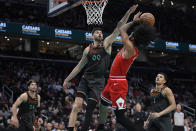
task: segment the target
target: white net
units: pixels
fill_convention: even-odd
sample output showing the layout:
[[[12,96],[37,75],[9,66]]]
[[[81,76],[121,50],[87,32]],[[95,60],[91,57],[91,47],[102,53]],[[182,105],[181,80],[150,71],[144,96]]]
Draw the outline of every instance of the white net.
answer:
[[[84,9],[85,8],[87,16],[87,23],[88,25],[92,24],[99,25],[103,24],[102,17],[104,9],[108,2],[108,0],[102,0],[98,1],[98,0],[97,1],[91,0],[87,0],[89,1],[85,1],[83,4]]]

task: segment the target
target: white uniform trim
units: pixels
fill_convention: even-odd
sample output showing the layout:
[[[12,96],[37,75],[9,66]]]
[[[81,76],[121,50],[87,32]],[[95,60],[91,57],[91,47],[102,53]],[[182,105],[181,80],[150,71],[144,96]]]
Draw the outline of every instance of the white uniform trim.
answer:
[[[113,102],[109,100],[101,95],[102,100],[103,100],[108,103],[111,104]]]
[[[127,80],[125,79],[112,79],[112,78],[109,80]]]
[[[116,78],[120,78],[125,77],[126,79],[126,76],[111,76],[109,77]]]

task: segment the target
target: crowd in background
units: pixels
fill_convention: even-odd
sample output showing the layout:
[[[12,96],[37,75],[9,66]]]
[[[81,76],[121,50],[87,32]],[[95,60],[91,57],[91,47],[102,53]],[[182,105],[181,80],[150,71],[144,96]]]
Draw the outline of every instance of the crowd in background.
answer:
[[[8,87],[14,92],[14,96],[13,100],[6,94],[2,92],[3,88],[0,88],[0,107],[0,126],[4,127],[8,127],[12,113],[11,112],[11,107],[13,103],[20,94],[27,90],[27,86],[26,81],[31,78],[37,80],[39,84],[38,89],[39,93],[41,96],[41,112],[42,116],[39,120],[41,129],[47,131],[67,130],[68,121],[70,112],[74,101],[76,89],[80,79],[81,74],[72,80],[72,87],[65,92],[62,89],[62,84],[65,77],[71,70],[73,66],[66,67],[65,64],[53,62],[27,61],[26,62],[22,61],[15,60],[15,61],[2,60],[0,63],[0,81],[1,87]],[[129,83],[129,89],[127,105],[127,110],[126,114],[130,119],[134,121],[134,115],[138,111],[134,108],[137,103],[140,103],[142,108],[142,112],[144,112],[144,118],[140,121],[135,120],[136,124],[143,122],[147,116],[147,111],[150,104],[149,97],[149,90],[154,87],[154,80],[156,73],[148,72],[139,72],[132,69],[129,73],[127,78]],[[173,90],[177,103],[194,108],[196,102],[195,97],[196,91],[192,89],[196,88],[196,81],[186,81],[186,75],[182,74],[181,76],[179,75],[170,74],[168,86]],[[109,108],[109,115],[106,122],[105,127],[106,130],[110,131],[126,131],[121,125],[117,124],[112,108]],[[96,129],[98,125],[99,111],[99,107],[98,105],[93,114],[93,120],[92,120],[89,128],[93,130]],[[195,118],[189,114],[186,115],[185,125],[192,131],[196,124]],[[84,116],[86,104],[85,102],[83,108],[79,113],[76,125],[79,131],[81,128],[81,124],[84,119]]]

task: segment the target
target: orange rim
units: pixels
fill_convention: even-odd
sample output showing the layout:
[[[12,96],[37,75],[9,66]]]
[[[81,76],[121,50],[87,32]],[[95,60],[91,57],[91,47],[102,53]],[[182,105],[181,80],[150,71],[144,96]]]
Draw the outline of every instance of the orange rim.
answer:
[[[88,4],[99,3],[103,3],[107,1],[108,0],[95,1],[88,1],[88,0],[84,2],[84,4]]]

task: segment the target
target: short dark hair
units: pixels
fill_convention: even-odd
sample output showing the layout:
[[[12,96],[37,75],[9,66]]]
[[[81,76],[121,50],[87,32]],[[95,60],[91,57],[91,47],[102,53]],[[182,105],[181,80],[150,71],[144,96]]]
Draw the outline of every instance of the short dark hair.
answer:
[[[99,30],[102,31],[102,28],[98,27],[95,27],[94,29],[93,27],[92,34],[93,35],[95,31]]]
[[[148,43],[149,45],[151,41],[155,40],[156,36],[156,29],[154,27],[147,23],[140,23],[139,25],[134,28],[133,33],[134,42],[135,46],[141,46],[143,47],[148,45]]]
[[[30,86],[31,83],[36,83],[37,85],[37,81],[33,79],[31,79],[27,82],[27,86]]]
[[[157,73],[160,74],[164,76],[166,82],[167,84],[168,79],[167,75],[165,73],[161,72]]]

